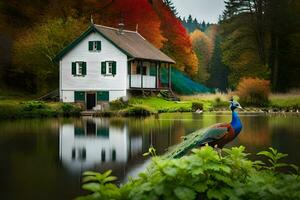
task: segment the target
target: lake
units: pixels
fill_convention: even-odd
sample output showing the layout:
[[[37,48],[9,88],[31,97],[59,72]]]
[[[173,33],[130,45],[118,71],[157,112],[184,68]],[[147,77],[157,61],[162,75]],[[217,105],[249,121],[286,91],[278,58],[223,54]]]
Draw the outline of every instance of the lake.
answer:
[[[95,170],[103,172],[109,169],[113,169],[113,175],[117,176],[120,183],[135,175],[146,167],[149,159],[141,155],[148,150],[149,146],[153,145],[159,154],[164,153],[168,147],[180,142],[183,136],[196,130],[217,123],[230,121],[231,117],[230,113],[226,114],[213,114],[176,113],[172,114],[163,114],[142,119],[132,118],[90,118],[68,119],[37,119],[6,121],[0,121],[0,175],[1,179],[0,186],[1,200],[37,199],[50,200],[64,200],[71,199],[83,193],[80,189],[81,183],[81,174],[86,170]],[[286,114],[288,115],[241,114],[241,118],[244,128],[238,138],[226,147],[244,145],[253,156],[258,152],[271,146],[289,155],[286,161],[300,166],[300,158],[298,154],[300,143],[300,119],[299,115]]]

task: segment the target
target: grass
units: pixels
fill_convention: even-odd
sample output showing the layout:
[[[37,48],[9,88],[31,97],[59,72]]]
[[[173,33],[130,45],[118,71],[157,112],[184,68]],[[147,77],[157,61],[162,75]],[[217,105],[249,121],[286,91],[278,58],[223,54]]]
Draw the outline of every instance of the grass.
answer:
[[[76,105],[72,104],[68,104],[57,102],[52,102],[30,101],[26,101],[18,100],[6,99],[4,100],[0,100],[0,119],[7,119],[30,118],[38,118],[49,117],[72,116],[79,116],[80,114],[81,109]]]
[[[192,111],[191,106],[192,108],[192,101],[178,101],[180,102],[169,101],[161,98],[155,97],[149,97],[147,98],[131,98],[129,101],[129,105],[136,106],[146,106],[154,111],[158,113],[175,112],[188,112]]]
[[[272,94],[270,97],[270,103],[269,107],[273,108],[284,109],[300,109],[300,94],[295,94],[291,93],[293,94]]]

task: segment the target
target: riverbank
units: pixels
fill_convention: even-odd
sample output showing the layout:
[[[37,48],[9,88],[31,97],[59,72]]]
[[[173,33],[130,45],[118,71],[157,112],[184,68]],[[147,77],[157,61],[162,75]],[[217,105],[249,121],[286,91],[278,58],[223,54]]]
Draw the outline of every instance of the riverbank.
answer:
[[[79,105],[73,104],[69,104],[57,102],[30,101],[22,100],[14,100],[11,99],[7,100],[0,100],[0,119],[10,119],[31,118],[35,118],[58,117],[80,116],[81,109]]]
[[[123,117],[138,116],[148,116],[154,114],[180,112],[223,112],[228,111],[228,96],[217,94],[212,95],[206,95],[184,96],[180,97],[181,101],[171,101],[158,97],[137,97],[131,98],[127,103],[119,100],[110,103],[110,108],[107,110],[95,113],[94,116],[103,117],[108,117],[119,116]],[[1,96],[0,101],[0,119],[36,118],[51,117],[73,117],[80,116],[80,114],[83,110],[80,105],[67,103],[55,102],[29,101],[28,99],[14,96],[14,98]],[[268,107],[258,107],[244,106],[245,110],[241,112],[259,112],[274,113],[291,112],[300,113],[300,95],[271,95]]]
[[[175,101],[169,101],[165,99],[156,97],[151,97],[141,98],[143,97],[129,99],[129,102],[125,103],[121,101],[115,101],[110,104],[110,110],[102,112],[96,113],[95,116],[139,116],[147,116],[153,114],[165,113],[182,112],[227,112],[229,104],[227,95],[221,95],[216,94],[212,95],[207,95],[185,96],[180,97],[181,101],[173,102]],[[239,112],[253,112],[276,113],[291,112],[296,113],[300,113],[300,95],[287,96],[277,95],[271,95],[269,103],[266,107],[262,107],[244,106],[244,110]]]

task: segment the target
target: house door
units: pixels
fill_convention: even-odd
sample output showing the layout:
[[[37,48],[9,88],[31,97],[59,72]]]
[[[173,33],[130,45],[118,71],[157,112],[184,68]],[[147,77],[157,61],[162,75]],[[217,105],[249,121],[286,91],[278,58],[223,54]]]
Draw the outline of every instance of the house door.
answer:
[[[86,104],[87,110],[89,110],[93,109],[94,106],[95,108],[96,104],[96,94],[94,93],[87,93],[87,99]]]

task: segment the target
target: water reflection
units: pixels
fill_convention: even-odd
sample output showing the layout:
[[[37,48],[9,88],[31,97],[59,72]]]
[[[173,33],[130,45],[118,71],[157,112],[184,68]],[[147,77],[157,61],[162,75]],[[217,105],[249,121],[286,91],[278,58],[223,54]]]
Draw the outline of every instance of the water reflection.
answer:
[[[123,122],[117,124],[111,123],[109,119],[91,118],[77,121],[75,123],[61,124],[59,130],[59,147],[60,159],[63,165],[73,172],[83,171],[84,170],[94,168],[107,168],[111,167],[124,168],[127,162],[131,160],[139,159],[143,151],[143,139],[143,135],[130,135],[128,131],[128,126]]]
[[[139,119],[109,119],[93,118],[71,119],[48,119],[32,120],[0,121],[0,176],[2,180],[0,184],[1,199],[47,199],[72,199],[80,194],[81,175],[84,170],[94,170],[102,172],[109,169],[113,169],[113,175],[117,176],[120,183],[130,176],[134,176],[148,165],[149,159],[142,156],[152,144],[157,150],[158,154],[164,153],[168,147],[181,141],[183,136],[196,130],[221,122],[230,122],[231,114],[209,114],[176,113],[172,114],[164,114],[154,117]],[[244,127],[239,137],[226,147],[244,145],[252,155],[271,146],[284,153],[289,153],[288,162],[300,165],[300,158],[298,154],[298,149],[300,142],[300,129],[299,116],[263,115],[259,114],[251,115],[242,114],[241,117]]]

